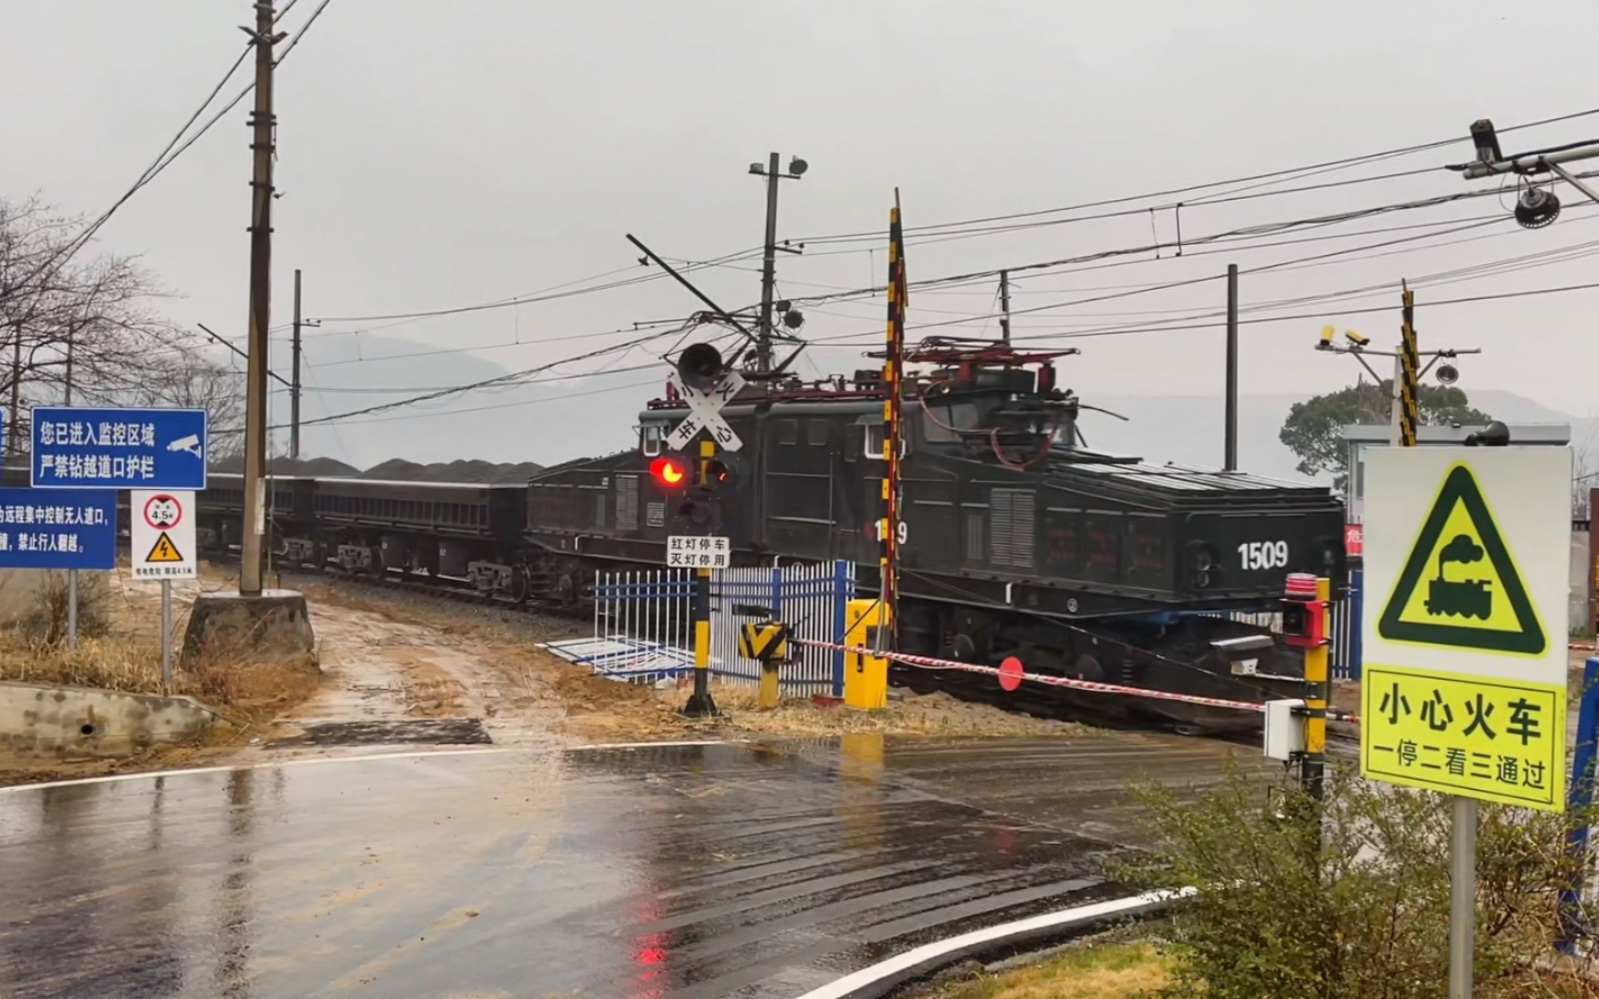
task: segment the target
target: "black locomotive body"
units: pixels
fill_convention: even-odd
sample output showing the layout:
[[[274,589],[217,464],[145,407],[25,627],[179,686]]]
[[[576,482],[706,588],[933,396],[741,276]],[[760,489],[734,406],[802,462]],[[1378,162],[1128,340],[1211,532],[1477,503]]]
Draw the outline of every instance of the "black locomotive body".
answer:
[[[1077,399],[1053,386],[1053,367],[1026,370],[1027,358],[1004,351],[945,350],[922,354],[945,364],[909,387],[903,416],[900,647],[907,652],[992,664],[1011,654],[1041,673],[1247,702],[1303,694],[1303,656],[1264,628],[1230,620],[1229,612],[1275,612],[1289,572],[1344,578],[1343,506],[1325,487],[1287,483],[1241,473],[1149,464],[1076,447]],[[884,393],[874,378],[858,376],[854,384],[747,391],[721,411],[743,443],[730,462],[734,473],[709,527],[684,524],[677,515],[681,493],[654,480],[646,467],[686,411],[680,402],[658,401],[640,415],[640,449],[551,469],[532,481],[527,538],[549,558],[661,565],[669,535],[710,532],[730,538],[736,564],[843,559],[853,561],[864,590],[877,587],[882,505]],[[1258,726],[1259,714],[1192,703],[1093,694],[1077,696],[1099,713],[1157,713],[1181,726],[1208,729]]]

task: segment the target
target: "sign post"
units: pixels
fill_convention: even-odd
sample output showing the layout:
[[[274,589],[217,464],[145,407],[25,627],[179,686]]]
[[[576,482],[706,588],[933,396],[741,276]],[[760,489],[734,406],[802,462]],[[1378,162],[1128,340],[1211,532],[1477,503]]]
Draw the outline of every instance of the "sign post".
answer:
[[[1471,993],[1475,903],[1476,801],[1487,800],[1551,811],[1563,811],[1567,699],[1566,662],[1571,456],[1570,448],[1405,447],[1373,450],[1367,457],[1365,576],[1370,612],[1363,621],[1365,666],[1362,686],[1361,773],[1369,779],[1452,794],[1450,999],[1466,999]]]
[[[196,573],[192,491],[206,488],[207,413],[202,409],[133,409],[69,407],[35,407],[32,411],[32,454],[30,458],[30,483],[38,493],[42,488],[107,491],[112,498],[112,557],[101,568],[114,568],[115,490],[159,488],[190,491],[165,495],[187,526],[186,556],[162,559],[164,566],[187,565],[187,576],[163,575],[163,681],[171,684],[170,578],[192,578]],[[141,504],[136,497],[131,508],[132,551],[136,578],[150,559],[140,560]],[[77,589],[74,575],[69,596],[69,629],[75,643],[77,624]]]
[[[195,494],[189,491],[133,490],[130,494],[130,552],[133,574],[136,579],[160,579],[162,592],[162,672],[164,683],[172,683],[171,586],[174,579],[198,577],[198,567],[196,555]]]

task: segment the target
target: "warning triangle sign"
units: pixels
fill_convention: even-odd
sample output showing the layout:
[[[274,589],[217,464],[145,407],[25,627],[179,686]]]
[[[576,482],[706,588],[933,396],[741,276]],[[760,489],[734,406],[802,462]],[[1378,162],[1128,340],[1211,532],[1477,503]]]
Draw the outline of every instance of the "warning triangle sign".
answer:
[[[1519,571],[1473,474],[1466,465],[1455,465],[1446,476],[1379,619],[1377,629],[1382,638],[1394,641],[1498,653],[1536,655],[1543,652],[1548,642]]]
[[[185,561],[166,531],[162,531],[147,557],[145,561],[149,563],[164,563]]]

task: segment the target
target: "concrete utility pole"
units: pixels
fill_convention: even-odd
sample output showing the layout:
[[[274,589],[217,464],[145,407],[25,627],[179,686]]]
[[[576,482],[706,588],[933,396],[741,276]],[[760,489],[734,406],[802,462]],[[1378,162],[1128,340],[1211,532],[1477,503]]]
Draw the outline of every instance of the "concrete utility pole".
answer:
[[[999,291],[1001,310],[1000,324],[1003,343],[1009,344],[1011,339],[1010,292],[1008,278],[1008,270],[1001,269],[999,276],[1000,280]]]
[[[1225,406],[1224,419],[1224,471],[1236,471],[1238,467],[1238,356],[1238,266],[1228,265],[1227,278],[1226,334]]]
[[[273,33],[274,7],[272,0],[255,2],[256,26],[250,33],[256,47],[255,107],[251,119],[253,151],[250,294],[247,354],[244,516],[239,591],[242,596],[259,596],[263,589],[263,554],[265,530],[265,480],[270,297],[271,211],[273,192],[275,117],[273,111],[274,45],[285,36]]]
[[[774,328],[773,308],[775,293],[775,268],[778,186],[780,179],[799,179],[809,166],[803,159],[791,158],[788,174],[779,170],[779,153],[771,152],[765,167],[758,163],[751,163],[749,173],[767,178],[767,197],[762,275],[762,293],[756,350],[756,372],[761,373],[770,372],[772,365],[772,344]]]
[[[290,458],[298,459],[300,454],[301,353],[301,331],[302,327],[301,306],[301,271],[297,268],[294,273],[294,296],[293,305],[294,311],[292,341],[292,366],[290,392],[291,418]]]

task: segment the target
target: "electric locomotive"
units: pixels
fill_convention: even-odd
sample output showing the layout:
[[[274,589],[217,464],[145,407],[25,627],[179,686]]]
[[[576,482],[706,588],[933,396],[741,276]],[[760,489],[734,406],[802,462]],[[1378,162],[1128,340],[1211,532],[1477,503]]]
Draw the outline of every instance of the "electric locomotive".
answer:
[[[1034,672],[1251,703],[1303,694],[1303,655],[1262,625],[1236,618],[1277,612],[1289,572],[1345,578],[1344,508],[1327,487],[1102,453],[1083,446],[1076,422],[1087,404],[1057,383],[1056,359],[1076,351],[1025,353],[1004,344],[931,339],[908,351],[902,426],[899,645],[901,651],[989,665],[1015,654]],[[671,455],[663,443],[688,410],[671,390],[640,413],[638,449],[547,469],[530,481],[526,537],[534,560],[558,577],[581,579],[596,565],[662,565],[669,535],[712,534],[729,537],[735,565],[851,560],[863,592],[877,587],[884,447],[884,387],[876,370],[814,384],[786,378],[746,388],[720,411],[744,446],[717,456],[725,481],[713,497],[685,497],[678,475],[652,475],[649,468],[682,469],[696,454]],[[1258,728],[1258,711],[1068,690],[1064,696],[1097,715],[1158,715],[1182,731]]]

